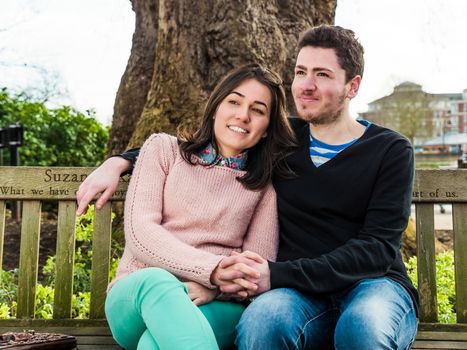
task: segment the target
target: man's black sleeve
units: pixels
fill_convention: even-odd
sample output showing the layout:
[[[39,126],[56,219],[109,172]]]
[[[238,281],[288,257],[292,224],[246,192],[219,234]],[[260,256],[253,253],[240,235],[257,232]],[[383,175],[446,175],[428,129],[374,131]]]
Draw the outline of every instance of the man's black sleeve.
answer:
[[[122,172],[122,176],[129,174],[132,174],[136,161],[139,155],[140,149],[141,148],[131,148],[133,149],[126,150],[124,153],[116,155],[110,156],[113,157],[121,157],[126,160],[130,161],[131,165],[129,170],[123,173]]]

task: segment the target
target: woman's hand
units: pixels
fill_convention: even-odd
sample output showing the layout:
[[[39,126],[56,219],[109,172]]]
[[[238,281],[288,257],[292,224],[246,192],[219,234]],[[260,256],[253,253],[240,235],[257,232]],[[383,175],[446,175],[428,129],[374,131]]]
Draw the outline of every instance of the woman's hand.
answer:
[[[243,254],[232,252],[230,257],[224,258],[213,271],[210,278],[211,283],[219,287],[222,292],[237,293],[241,297],[247,297],[249,294],[248,289],[252,293],[257,290],[258,286],[257,283],[260,277],[260,273],[255,268],[259,261],[254,259],[260,259],[261,262],[266,261],[257,254],[248,251]],[[236,255],[233,259],[232,255]],[[227,289],[222,288],[227,286]]]
[[[96,202],[96,208],[99,209],[111,198],[118,185],[121,173],[122,173],[130,168],[130,162],[120,157],[113,157],[108,159],[100,166],[91,173],[80,186],[77,193],[77,200],[78,206],[77,211],[77,215],[82,215],[87,211],[87,207],[94,197],[100,193],[103,193]]]
[[[204,286],[200,284],[195,282],[189,281],[184,283],[188,288],[188,294],[193,303],[198,306],[208,303],[215,299],[217,293],[217,289],[209,289]]]

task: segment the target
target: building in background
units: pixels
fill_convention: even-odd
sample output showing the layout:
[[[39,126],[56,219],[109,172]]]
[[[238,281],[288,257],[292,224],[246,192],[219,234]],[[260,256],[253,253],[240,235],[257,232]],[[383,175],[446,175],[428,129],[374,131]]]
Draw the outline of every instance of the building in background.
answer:
[[[359,117],[398,131],[408,137],[418,151],[461,154],[467,145],[467,88],[461,93],[454,93],[434,94],[423,91],[422,86],[411,82],[405,82],[396,86],[391,94],[371,102],[367,112],[360,113]]]

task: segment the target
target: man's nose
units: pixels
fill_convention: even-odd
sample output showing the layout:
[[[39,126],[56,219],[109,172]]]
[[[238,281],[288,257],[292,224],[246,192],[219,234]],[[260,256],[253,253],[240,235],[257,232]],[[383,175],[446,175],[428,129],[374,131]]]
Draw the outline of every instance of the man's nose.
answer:
[[[306,76],[301,82],[301,86],[303,90],[312,90],[312,91],[316,90],[316,81],[314,77],[312,76]]]

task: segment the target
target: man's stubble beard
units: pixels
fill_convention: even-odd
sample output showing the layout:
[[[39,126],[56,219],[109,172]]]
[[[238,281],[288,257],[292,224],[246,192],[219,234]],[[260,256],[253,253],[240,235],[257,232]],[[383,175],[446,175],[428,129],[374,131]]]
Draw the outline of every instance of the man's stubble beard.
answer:
[[[338,120],[341,116],[344,108],[345,95],[344,93],[338,97],[338,107],[333,110],[327,111],[317,115],[307,114],[306,110],[302,116],[298,112],[300,119],[305,121],[314,125],[324,125],[331,124]]]

